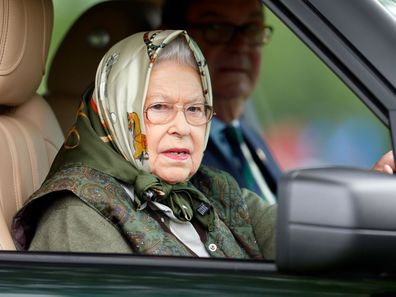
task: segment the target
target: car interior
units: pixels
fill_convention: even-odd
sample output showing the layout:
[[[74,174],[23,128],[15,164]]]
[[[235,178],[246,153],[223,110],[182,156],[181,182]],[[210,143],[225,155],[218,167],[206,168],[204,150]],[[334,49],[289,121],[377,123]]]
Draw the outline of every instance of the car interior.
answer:
[[[14,0],[5,2],[0,7],[0,14],[3,21],[1,27],[2,32],[0,42],[0,133],[2,140],[0,146],[0,204],[0,250],[16,250],[10,235],[10,229],[13,216],[33,192],[38,189],[45,178],[56,154],[62,145],[68,130],[72,125],[82,92],[88,87],[94,77],[97,65],[103,55],[113,44],[126,36],[142,30],[153,28],[158,22],[158,5],[148,2],[126,1],[119,0],[103,2],[93,6],[78,18],[65,36],[57,50],[49,71],[47,82],[48,90],[44,96],[39,95],[37,91],[45,71],[53,24],[54,12],[52,0],[42,0],[32,1]],[[70,63],[77,58],[80,63]]]
[[[40,185],[44,179],[57,152],[61,146],[64,138],[56,116],[44,98],[36,93],[44,71],[50,42],[53,18],[53,12],[51,0],[44,0],[40,1],[7,1],[1,6],[2,26],[2,31],[8,34],[3,34],[0,43],[0,95],[1,113],[0,117],[1,149],[1,158],[0,199],[1,203],[0,228],[0,245],[2,249],[9,250],[15,249],[9,231],[12,218],[16,211],[22,206],[24,202]]]

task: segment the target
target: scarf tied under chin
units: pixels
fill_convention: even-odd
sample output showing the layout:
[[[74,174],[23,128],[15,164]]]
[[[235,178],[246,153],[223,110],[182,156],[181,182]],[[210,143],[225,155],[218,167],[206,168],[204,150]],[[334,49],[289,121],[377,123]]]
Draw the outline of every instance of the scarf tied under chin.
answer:
[[[204,195],[194,187],[191,183],[187,182],[171,184],[161,181],[157,176],[141,171],[137,175],[134,184],[134,189],[136,196],[134,202],[137,208],[138,208],[145,202],[149,201],[162,203],[170,208],[176,217],[182,221],[191,221],[194,217],[207,231],[212,231],[214,227],[214,221],[215,219],[213,207]]]

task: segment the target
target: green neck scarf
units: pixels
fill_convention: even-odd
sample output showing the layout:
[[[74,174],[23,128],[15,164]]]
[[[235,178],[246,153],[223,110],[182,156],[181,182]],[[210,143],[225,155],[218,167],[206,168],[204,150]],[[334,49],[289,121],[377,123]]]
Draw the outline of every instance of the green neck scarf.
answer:
[[[145,130],[143,118],[143,107],[146,96],[149,77],[152,66],[160,50],[179,35],[184,35],[197,61],[201,75],[203,90],[208,103],[212,105],[212,97],[209,76],[206,64],[201,53],[185,31],[170,31],[163,31],[140,33],[133,35],[117,44],[105,55],[100,64],[97,72],[95,86],[92,93],[92,88],[84,94],[82,103],[78,110],[76,123],[70,130],[64,145],[58,154],[50,170],[49,177],[64,166],[77,165],[82,165],[98,170],[134,187],[134,203],[138,209],[146,201],[160,202],[171,208],[177,218],[184,221],[189,221],[195,218],[206,230],[213,230],[215,218],[213,208],[207,198],[188,181],[176,184],[169,184],[152,174],[148,164],[148,157],[145,148]]]

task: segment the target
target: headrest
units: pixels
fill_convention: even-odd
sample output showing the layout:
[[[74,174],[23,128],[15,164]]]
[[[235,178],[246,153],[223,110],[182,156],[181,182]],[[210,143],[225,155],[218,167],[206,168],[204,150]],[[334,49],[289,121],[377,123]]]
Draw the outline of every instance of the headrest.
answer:
[[[36,91],[40,83],[45,70],[45,65],[47,57],[51,35],[53,22],[53,8],[51,0],[0,0],[0,105],[16,106],[21,104],[31,98]]]
[[[83,14],[79,18],[70,29],[60,45],[54,57],[49,73],[47,83],[48,95],[57,94],[81,94],[95,78],[96,69],[101,59],[111,46],[120,40],[134,33],[152,29],[152,21],[154,7],[148,3],[141,1],[132,1],[114,0],[100,3],[92,7]]]

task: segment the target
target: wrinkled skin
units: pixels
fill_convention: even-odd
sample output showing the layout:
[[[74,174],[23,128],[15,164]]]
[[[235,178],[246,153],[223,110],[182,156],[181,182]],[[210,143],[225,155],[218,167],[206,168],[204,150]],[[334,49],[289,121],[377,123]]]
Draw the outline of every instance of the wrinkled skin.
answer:
[[[151,124],[145,116],[145,122],[147,142],[147,148],[151,172],[165,181],[172,184],[185,181],[197,171],[201,163],[203,155],[206,129],[206,125],[198,126],[193,126],[188,123],[181,109],[169,123],[161,124]],[[174,103],[181,107],[187,104],[204,102],[203,90],[199,74],[193,67],[179,64],[173,61],[164,61],[154,66],[150,78],[144,109],[151,104],[161,102]]]

